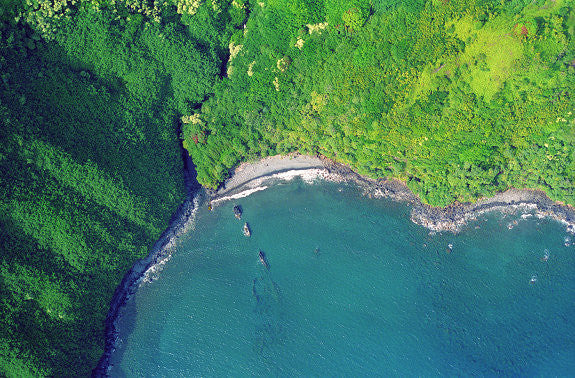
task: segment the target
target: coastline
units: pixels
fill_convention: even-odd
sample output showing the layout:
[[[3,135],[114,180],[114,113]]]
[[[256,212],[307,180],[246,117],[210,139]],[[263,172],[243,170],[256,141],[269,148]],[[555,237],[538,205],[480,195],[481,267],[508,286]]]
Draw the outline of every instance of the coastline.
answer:
[[[435,232],[459,232],[467,223],[488,212],[499,211],[504,212],[529,211],[540,217],[549,217],[565,224],[568,232],[575,233],[575,208],[552,201],[542,190],[526,189],[510,189],[487,198],[482,198],[473,203],[456,203],[443,207],[433,207],[424,203],[400,180],[375,179],[367,178],[355,172],[349,167],[326,158],[295,154],[285,156],[268,157],[255,162],[243,163],[236,168],[231,177],[216,191],[212,191],[210,201],[214,204],[224,200],[241,198],[259,190],[267,188],[266,183],[273,179],[288,180],[298,176],[309,182],[317,178],[329,181],[355,183],[363,189],[366,195],[378,198],[387,198],[411,205],[411,220],[415,223]]]
[[[168,227],[154,244],[149,254],[145,257],[135,262],[131,269],[128,271],[115,291],[110,304],[110,308],[105,321],[105,345],[103,354],[98,363],[92,372],[92,377],[107,377],[110,366],[111,355],[115,351],[118,333],[116,325],[116,321],[119,315],[121,310],[130,298],[137,290],[140,283],[146,280],[149,275],[154,273],[169,260],[178,237],[182,235],[188,231],[196,210],[199,204],[201,194],[197,194],[195,197],[189,196],[173,215]]]
[[[138,285],[160,268],[169,260],[178,237],[186,233],[192,225],[195,215],[204,195],[202,188],[197,182],[195,168],[187,152],[182,147],[183,173],[184,184],[187,192],[186,198],[171,217],[167,227],[153,245],[148,255],[141,259],[136,261],[133,266],[129,269],[116,289],[111,300],[105,322],[105,342],[104,351],[97,365],[92,371],[92,377],[109,377],[111,355],[116,349],[118,333],[116,323],[121,310],[130,298],[137,291]]]
[[[397,180],[372,179],[359,175],[349,167],[326,158],[295,154],[284,156],[275,156],[240,164],[218,190],[206,190],[206,200],[215,206],[220,202],[244,197],[260,190],[264,190],[275,181],[288,181],[297,177],[309,182],[319,179],[329,181],[354,183],[363,189],[365,194],[377,198],[386,198],[409,204],[411,208],[411,221],[434,232],[458,232],[470,221],[476,220],[478,216],[492,211],[510,212],[527,211],[534,212],[535,216],[552,218],[564,224],[568,232],[575,233],[575,208],[554,202],[543,191],[528,189],[511,189],[488,198],[483,198],[474,203],[456,203],[442,208],[426,205],[403,183]],[[195,212],[202,201],[203,192],[192,177],[194,173],[192,163],[188,160],[185,166],[185,177],[189,196],[173,215],[168,227],[153,246],[149,255],[137,261],[124,277],[114,294],[106,320],[105,329],[105,348],[102,356],[92,373],[94,377],[108,376],[111,356],[115,349],[118,333],[115,323],[120,311],[150,271],[153,272],[167,262],[178,237],[187,232],[194,218]]]

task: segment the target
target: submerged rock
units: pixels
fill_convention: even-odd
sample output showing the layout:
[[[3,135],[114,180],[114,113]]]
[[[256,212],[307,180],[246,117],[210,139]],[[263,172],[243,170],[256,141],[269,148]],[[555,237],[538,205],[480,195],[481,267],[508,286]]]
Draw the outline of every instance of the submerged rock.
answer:
[[[233,208],[234,214],[237,219],[241,219],[242,213],[242,209],[240,205],[235,205]]]

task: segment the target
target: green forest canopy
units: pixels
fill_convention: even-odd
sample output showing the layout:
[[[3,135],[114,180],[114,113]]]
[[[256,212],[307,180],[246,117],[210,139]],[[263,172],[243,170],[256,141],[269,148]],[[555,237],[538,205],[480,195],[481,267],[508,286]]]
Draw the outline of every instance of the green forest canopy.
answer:
[[[202,19],[193,19],[179,13],[176,4],[165,2],[153,8],[147,2],[42,0],[23,3],[15,1],[0,9],[0,206],[0,376],[88,376],[102,354],[104,345],[104,322],[114,290],[135,260],[146,255],[186,196],[182,171],[181,145],[178,139],[179,118],[211,94],[227,51],[227,41],[236,27],[240,27],[245,15],[226,11],[227,4],[218,15],[205,5],[196,15]]]
[[[246,158],[296,151],[322,155],[350,165],[360,173],[373,177],[399,178],[426,202],[442,206],[457,201],[471,201],[511,187],[544,189],[553,199],[575,204],[574,107],[575,69],[575,15],[572,4],[566,1],[433,1],[408,3],[360,0],[350,1],[274,1],[254,3],[244,31],[232,37],[226,80],[218,83],[213,96],[183,119],[185,144],[198,168],[198,181],[214,188],[225,178],[230,168]]]
[[[198,181],[207,187],[217,187],[236,164],[243,160],[296,151],[327,156],[369,176],[401,179],[428,204],[445,205],[454,201],[469,201],[511,187],[544,189],[553,199],[575,205],[575,10],[571,1],[517,0],[332,0],[9,0],[0,9],[0,251],[0,374],[10,376],[88,376],[103,352],[104,320],[114,290],[133,261],[146,255],[185,196],[178,133],[197,167]]]

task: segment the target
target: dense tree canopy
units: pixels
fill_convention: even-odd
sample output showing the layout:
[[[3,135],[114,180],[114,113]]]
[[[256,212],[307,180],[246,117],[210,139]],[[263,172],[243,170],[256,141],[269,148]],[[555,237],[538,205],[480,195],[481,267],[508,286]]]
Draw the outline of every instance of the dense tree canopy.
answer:
[[[104,322],[114,290],[135,260],[145,256],[185,197],[180,144],[178,138],[179,118],[210,95],[227,52],[227,41],[235,29],[241,27],[245,13],[226,12],[227,5],[217,14],[207,4],[197,11],[197,19],[178,12],[178,4],[163,2],[99,1],[36,0],[23,3],[15,1],[0,9],[0,224],[0,376],[88,376],[102,354],[104,343]]]
[[[374,177],[394,177],[405,181],[412,190],[432,205],[445,205],[455,201],[469,201],[511,187],[544,189],[552,198],[574,204],[575,160],[573,155],[575,66],[574,11],[571,3],[560,1],[425,1],[408,3],[379,1],[274,1],[253,4],[244,33],[234,41],[235,54],[228,64],[228,78],[218,86],[214,95],[189,117],[184,129],[185,143],[198,167],[198,178],[203,184],[214,187],[225,177],[230,168],[243,159],[293,151],[324,155],[352,166],[359,172]]]

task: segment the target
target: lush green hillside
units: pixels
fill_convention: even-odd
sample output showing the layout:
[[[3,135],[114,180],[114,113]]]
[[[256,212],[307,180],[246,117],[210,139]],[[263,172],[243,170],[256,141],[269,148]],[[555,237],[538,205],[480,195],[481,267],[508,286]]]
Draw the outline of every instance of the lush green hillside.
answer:
[[[245,158],[297,151],[328,156],[373,177],[398,177],[430,204],[443,205],[456,200],[470,200],[511,187],[543,188],[552,198],[575,205],[575,5],[569,0],[412,0],[256,0],[6,0],[0,10],[0,375],[88,376],[102,353],[104,320],[113,291],[134,260],[145,255],[185,196],[178,132],[198,169],[198,181],[213,188],[225,178],[230,168]]]
[[[251,4],[251,14],[245,30],[232,38],[227,79],[218,86],[215,95],[185,119],[185,143],[198,169],[200,183],[214,187],[225,177],[230,167],[247,157],[296,151],[321,154],[352,166],[370,177],[398,177],[426,201],[434,205],[445,205],[456,200],[467,201],[511,187],[544,189],[553,199],[575,204],[574,112],[575,108],[575,12],[571,1],[491,0],[396,1],[374,0],[268,0]]]
[[[233,26],[243,21],[242,14],[214,13],[210,6],[201,21],[187,20],[177,12],[177,5],[165,3],[160,10],[139,2],[49,1],[15,2],[1,9],[0,46],[0,376],[46,375],[57,376],[88,376],[104,350],[104,321],[114,289],[135,260],[145,256],[185,197],[180,144],[178,140],[179,118],[209,96],[220,72],[221,60],[227,50],[227,39]]]

